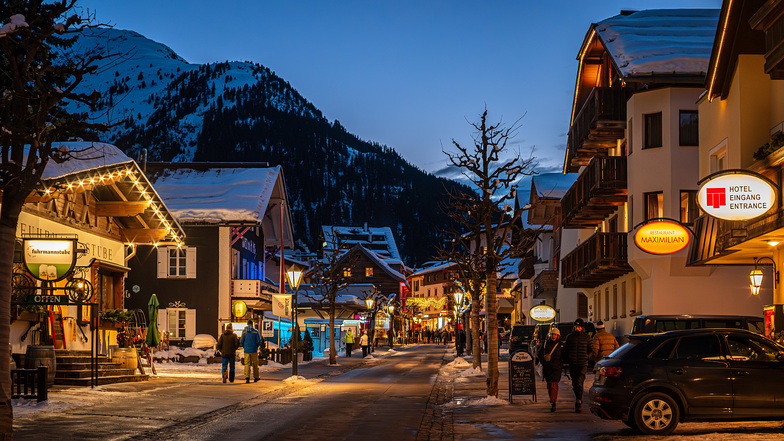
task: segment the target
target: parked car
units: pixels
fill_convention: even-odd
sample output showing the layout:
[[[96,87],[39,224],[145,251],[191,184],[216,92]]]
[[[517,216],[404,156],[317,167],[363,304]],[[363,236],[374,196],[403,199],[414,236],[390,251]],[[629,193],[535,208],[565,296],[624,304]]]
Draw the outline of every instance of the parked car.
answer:
[[[516,351],[520,350],[529,351],[531,342],[534,340],[534,333],[538,325],[514,325],[512,328],[509,343],[509,353],[511,354]]]
[[[636,317],[633,324],[631,334],[656,333],[684,329],[711,328],[730,328],[745,329],[759,334],[764,335],[764,321],[762,317],[747,316],[706,315],[647,315]]]
[[[589,392],[591,412],[604,419],[617,419],[646,434],[665,435],[671,433],[680,422],[711,420],[760,420],[784,418],[784,407],[781,400],[784,395],[784,347],[758,334],[739,329],[696,329],[665,332],[659,334],[629,335],[630,341],[596,364],[594,382]]]

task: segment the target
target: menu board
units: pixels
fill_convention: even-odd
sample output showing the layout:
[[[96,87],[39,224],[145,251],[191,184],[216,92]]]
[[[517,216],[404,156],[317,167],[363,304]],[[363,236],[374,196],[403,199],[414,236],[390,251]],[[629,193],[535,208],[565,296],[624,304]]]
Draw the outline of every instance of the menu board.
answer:
[[[509,361],[509,401],[512,402],[513,395],[533,395],[534,401],[536,401],[536,389],[534,365],[534,360],[527,351],[521,350],[511,354]]]

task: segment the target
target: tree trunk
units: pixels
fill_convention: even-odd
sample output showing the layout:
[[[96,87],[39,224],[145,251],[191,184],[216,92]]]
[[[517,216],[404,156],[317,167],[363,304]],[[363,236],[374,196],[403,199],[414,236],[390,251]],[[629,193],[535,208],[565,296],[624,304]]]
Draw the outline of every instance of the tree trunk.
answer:
[[[330,351],[329,364],[333,365],[337,364],[336,357],[335,336],[333,335],[335,327],[335,309],[334,302],[331,302],[329,312],[329,330],[328,334],[330,341]]]
[[[479,314],[481,306],[479,299],[477,298],[472,301],[471,314],[472,351],[473,353],[473,368],[482,370],[481,358],[482,356],[481,343],[481,339],[479,335],[480,329],[480,318]]]
[[[488,362],[487,377],[488,387],[487,391],[489,396],[498,397],[498,378],[499,374],[498,363],[499,348],[498,333],[498,323],[497,319],[498,301],[496,293],[496,277],[495,269],[488,272],[486,286],[486,300],[485,315],[487,332],[488,350]]]
[[[11,281],[13,270],[13,261],[18,217],[26,194],[23,190],[10,185],[3,194],[2,207],[0,211],[0,268],[4,268],[0,273],[0,390],[2,394],[0,398],[0,440],[11,440],[13,415],[11,400],[11,388],[10,359],[8,350],[10,341],[10,317],[12,288]]]

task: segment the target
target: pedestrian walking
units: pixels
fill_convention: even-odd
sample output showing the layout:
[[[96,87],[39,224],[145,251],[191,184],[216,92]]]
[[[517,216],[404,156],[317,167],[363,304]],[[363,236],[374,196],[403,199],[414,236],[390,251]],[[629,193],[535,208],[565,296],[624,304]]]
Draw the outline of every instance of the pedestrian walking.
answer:
[[[367,357],[369,353],[369,339],[366,333],[362,332],[360,338],[359,343],[360,345],[362,350],[363,358]]]
[[[538,359],[542,366],[542,375],[545,382],[546,382],[548,395],[551,403],[551,412],[555,412],[562,370],[563,370],[562,351],[563,346],[559,329],[554,327],[549,338],[540,348],[538,355]]]
[[[618,341],[613,335],[606,331],[604,323],[600,320],[596,325],[597,330],[591,341],[591,359],[597,361],[611,353],[619,347]]]
[[[247,325],[240,339],[240,345],[242,345],[244,350],[244,366],[245,382],[248,383],[250,382],[251,367],[253,371],[254,382],[258,382],[260,378],[259,371],[259,356],[258,351],[263,342],[258,331],[253,326],[253,320],[248,320]]]
[[[235,376],[235,368],[236,352],[240,345],[240,339],[233,331],[231,323],[227,323],[225,326],[224,332],[219,336],[217,346],[221,354],[222,362],[222,379],[223,383],[227,383],[227,379],[233,383]]]
[[[346,332],[344,338],[346,349],[346,357],[351,357],[351,354],[353,350],[353,346],[355,342],[355,339],[353,334],[350,329]]]
[[[590,343],[590,336],[584,331],[584,321],[578,318],[574,323],[573,332],[567,336],[564,345],[565,360],[569,364],[569,368],[573,389],[575,396],[575,411],[580,414],[581,410],[582,399],[584,392],[584,385],[588,362],[591,354]]]

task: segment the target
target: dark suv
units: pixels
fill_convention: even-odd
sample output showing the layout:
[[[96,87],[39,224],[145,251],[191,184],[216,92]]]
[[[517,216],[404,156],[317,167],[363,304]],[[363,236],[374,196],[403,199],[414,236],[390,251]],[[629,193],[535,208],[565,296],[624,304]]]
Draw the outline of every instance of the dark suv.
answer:
[[[531,342],[534,338],[534,332],[536,328],[536,325],[514,325],[512,328],[509,340],[509,353],[511,354],[516,351],[520,350],[529,351]]]
[[[604,419],[619,419],[629,426],[647,434],[665,435],[671,433],[680,421],[719,420],[759,420],[784,418],[784,348],[758,334],[738,329],[696,329],[665,332],[660,334],[630,335],[631,340],[595,365],[595,380],[589,392],[591,412]]]

